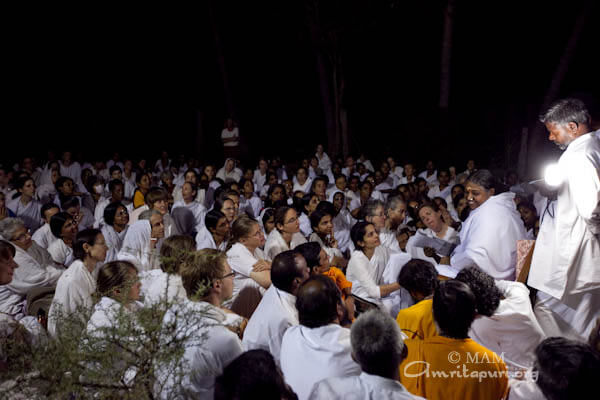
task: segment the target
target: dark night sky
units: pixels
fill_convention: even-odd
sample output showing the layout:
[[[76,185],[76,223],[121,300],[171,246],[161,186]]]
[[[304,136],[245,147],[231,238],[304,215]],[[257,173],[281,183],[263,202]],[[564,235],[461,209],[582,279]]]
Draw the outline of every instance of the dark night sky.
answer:
[[[204,0],[194,9],[74,9],[29,10],[5,16],[11,24],[5,58],[9,71],[5,76],[9,97],[7,133],[16,133],[16,146],[26,146],[35,153],[68,148],[94,155],[107,154],[115,148],[123,153],[151,157],[164,147],[175,153],[195,149],[200,115],[203,135],[200,157],[212,157],[220,152],[218,136],[227,112],[208,7]],[[361,13],[348,13],[360,22],[347,24],[352,28],[344,37],[342,49],[347,86],[347,100],[353,148],[376,154],[383,145],[402,158],[432,155],[449,160],[461,160],[473,151],[484,164],[502,157],[503,132],[531,122],[531,116],[536,114],[584,1],[578,0],[560,2],[532,1],[478,2],[457,0],[453,46],[450,103],[453,155],[446,146],[436,146],[436,110],[439,93],[439,67],[444,1],[420,2],[347,0]],[[219,32],[237,120],[253,154],[301,156],[326,139],[314,54],[304,20],[301,1],[274,1],[211,0]],[[585,92],[598,98],[598,71],[590,59],[598,50],[598,5],[592,10],[561,89],[561,96]]]

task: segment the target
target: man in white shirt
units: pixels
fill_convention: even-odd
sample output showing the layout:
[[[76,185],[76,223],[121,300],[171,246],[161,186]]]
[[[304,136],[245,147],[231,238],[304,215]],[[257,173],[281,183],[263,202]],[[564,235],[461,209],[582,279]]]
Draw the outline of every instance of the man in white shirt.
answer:
[[[338,399],[342,400],[351,399],[375,399],[379,400],[392,399],[422,399],[407,391],[399,381],[399,365],[407,354],[407,349],[403,342],[402,335],[397,324],[392,318],[377,310],[371,310],[361,315],[353,324],[350,335],[353,359],[358,362],[362,370],[360,375],[354,376],[329,378],[318,382],[314,387],[309,399]]]
[[[343,313],[340,293],[334,281],[324,275],[317,275],[312,277],[302,285],[298,291],[296,302],[300,325],[290,327],[285,333],[281,347],[281,368],[286,381],[297,394],[300,400],[307,400],[314,384],[323,379],[334,377],[342,377],[360,375],[360,366],[351,358],[350,335],[350,330],[339,325]]]
[[[596,320],[600,314],[600,142],[591,133],[591,117],[582,101],[575,99],[563,99],[554,104],[539,118],[549,131],[549,139],[565,151],[557,162],[562,181],[559,185],[554,218],[545,218],[539,232],[531,264],[528,284],[539,290],[535,311],[539,321],[548,336],[564,336],[579,340],[587,338]]]
[[[275,257],[271,265],[271,278],[272,284],[264,295],[249,321],[244,333],[243,342],[245,350],[261,349],[270,351],[278,365],[280,362],[280,351],[282,339],[286,330],[291,326],[298,324],[298,313],[295,306],[297,291],[301,284],[309,278],[310,271],[303,256],[297,252],[291,250],[282,252]]]

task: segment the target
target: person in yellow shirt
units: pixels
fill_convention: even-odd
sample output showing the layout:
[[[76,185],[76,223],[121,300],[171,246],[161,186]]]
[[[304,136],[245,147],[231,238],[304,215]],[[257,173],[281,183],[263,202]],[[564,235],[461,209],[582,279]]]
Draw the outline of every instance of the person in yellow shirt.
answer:
[[[316,242],[307,242],[299,246],[294,249],[302,254],[306,260],[308,266],[311,271],[311,275],[321,274],[327,276],[334,281],[341,293],[344,304],[347,311],[349,320],[353,322],[355,313],[354,300],[351,294],[352,283],[347,280],[343,272],[338,268],[330,265],[328,256],[321,246]]]
[[[396,320],[400,328],[409,338],[422,340],[437,335],[436,327],[433,320],[432,305],[432,297],[434,292],[438,285],[437,272],[435,268],[430,262],[418,259],[413,259],[403,266],[398,276],[398,283],[409,292],[416,304],[410,307],[400,310],[397,316]]]
[[[400,367],[401,383],[413,394],[424,397],[429,400],[446,399],[477,400],[482,399],[491,400],[504,398],[508,391],[508,373],[506,365],[497,354],[480,345],[468,337],[468,331],[476,315],[476,299],[469,286],[459,280],[441,281],[434,293],[432,304],[434,320],[438,328],[439,335],[423,339],[410,339],[405,342],[408,348],[408,357]]]

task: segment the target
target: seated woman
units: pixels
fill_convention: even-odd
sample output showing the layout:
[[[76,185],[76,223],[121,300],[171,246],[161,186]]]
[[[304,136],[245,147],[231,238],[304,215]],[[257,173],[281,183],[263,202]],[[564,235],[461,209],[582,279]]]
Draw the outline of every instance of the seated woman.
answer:
[[[275,227],[274,220],[275,208],[265,208],[261,213],[260,219],[259,221],[263,230],[264,236],[267,237]]]
[[[496,279],[514,280],[515,274],[517,240],[526,239],[527,235],[522,221],[513,201],[514,193],[507,192],[499,194],[495,192],[496,181],[490,171],[481,169],[470,175],[466,182],[467,202],[471,211],[460,232],[460,245],[454,250],[449,263],[457,271],[473,263]]]
[[[239,182],[240,178],[241,180],[242,173],[240,169],[236,167],[234,158],[227,158],[225,161],[224,166],[217,172],[216,177],[220,179],[225,183],[232,181]]]
[[[73,245],[78,231],[78,227],[76,222],[71,215],[65,212],[60,212],[51,217],[50,226],[52,233],[57,239],[48,246],[48,252],[54,261],[56,263],[65,267],[70,266],[73,261]]]
[[[149,306],[160,303],[166,308],[170,307],[173,303],[185,300],[186,296],[179,273],[179,268],[181,263],[188,255],[196,250],[196,243],[192,237],[181,235],[174,235],[164,240],[160,250],[160,269],[156,269],[148,271],[142,274],[142,292],[144,299],[144,305]]]
[[[145,205],[145,198],[146,194],[150,191],[151,185],[151,178],[149,174],[145,173],[136,174],[136,188],[133,194],[133,204],[134,210]]]
[[[55,185],[56,189],[56,195],[54,199],[54,203],[58,205],[62,208],[62,203],[64,200],[73,196],[81,197],[84,194],[76,189],[76,184],[74,180],[67,176],[60,176],[56,181]]]
[[[351,202],[349,208],[351,214],[354,219],[359,219],[362,206],[364,206],[371,198],[373,191],[373,186],[370,181],[364,180],[359,186],[359,196],[354,198]]]
[[[302,197],[301,201],[296,200],[296,210],[299,216],[300,230],[305,237],[310,235],[312,231],[310,219],[310,215],[315,211],[320,201],[319,196],[312,192],[307,194]]]
[[[263,207],[263,202],[259,196],[255,194],[253,182],[251,180],[243,179],[239,182],[242,189],[242,195],[240,198],[240,212],[245,213],[254,218],[258,218]]]
[[[88,320],[85,313],[91,311],[93,304],[92,294],[96,291],[96,281],[94,277],[94,272],[100,263],[104,262],[108,250],[102,234],[98,229],[88,229],[78,233],[73,246],[73,251],[75,260],[67,270],[62,274],[57,283],[56,290],[49,312],[48,325],[48,332],[55,338],[60,332],[61,326],[65,321],[76,322],[70,318],[73,314],[76,319]]]
[[[347,203],[346,197],[342,191],[337,191],[331,194],[330,201],[333,206],[333,230],[335,237],[338,242],[338,247],[344,254],[349,248],[351,243],[350,234],[350,228],[357,222],[351,215],[346,205]]]
[[[11,257],[21,267],[14,271],[11,283],[0,287],[0,313],[6,313],[19,320],[28,314],[25,308],[27,294],[33,289],[44,287],[53,287],[64,270],[53,262],[48,252],[38,246],[32,239],[22,220],[15,218],[6,218],[0,222],[0,235],[10,241],[11,253],[15,253]]]
[[[117,260],[124,260],[132,262],[138,269],[141,272],[159,268],[159,258],[157,253],[159,246],[158,241],[164,238],[165,228],[162,215],[158,210],[145,210],[140,216],[139,220],[129,227],[123,241],[123,245],[117,256]]]
[[[321,274],[327,276],[333,280],[340,291],[348,314],[348,318],[351,322],[353,320],[355,311],[354,306],[354,299],[351,295],[352,283],[347,280],[341,269],[331,266],[328,256],[324,249],[315,242],[309,242],[300,245],[295,249],[303,255],[312,274]]]
[[[92,228],[95,222],[92,212],[86,207],[82,207],[78,196],[71,196],[62,199],[62,211],[66,212],[72,216],[73,220],[77,223],[79,231],[86,229]]]
[[[249,177],[253,181],[253,185],[256,187],[256,194],[260,194],[261,191],[267,180],[268,163],[266,159],[260,157],[257,169],[252,172],[252,176]]]
[[[444,241],[456,244],[460,242],[458,234],[442,217],[442,212],[435,203],[428,203],[420,206],[418,210],[418,215],[420,219],[426,227],[425,229],[419,229],[417,232],[428,237],[440,239]],[[437,254],[433,248],[429,247],[417,247],[414,245],[419,235],[415,235],[409,239],[405,249],[412,257],[428,261],[435,265],[440,263],[441,259],[445,255]]]
[[[366,300],[382,305],[381,299],[400,289],[399,283],[382,284],[383,280],[384,271],[390,255],[389,250],[381,245],[379,237],[373,224],[368,222],[359,222],[353,226],[351,233],[351,237],[356,249],[352,253],[346,273],[347,279],[353,283],[352,293]]]
[[[204,226],[195,237],[197,249],[200,250],[206,248],[216,249],[222,251],[226,250],[231,228],[226,216],[220,211],[213,209],[206,214],[204,221]]]
[[[396,233],[386,227],[386,223],[387,217],[385,211],[385,203],[378,200],[371,199],[363,206],[362,215],[365,221],[373,224],[379,236],[382,246],[394,251],[399,251],[398,243],[396,239]]]
[[[341,268],[346,268],[347,264],[347,260],[343,256],[340,250],[339,250],[337,241],[334,235],[332,217],[330,213],[324,210],[315,210],[311,215],[310,220],[313,232],[309,238],[309,242],[314,242],[318,243],[328,256],[329,262],[331,264]]]
[[[293,191],[301,191],[305,193],[309,192],[311,187],[312,181],[308,176],[308,171],[303,167],[299,167],[293,179],[294,184]]]
[[[271,262],[265,260],[265,256],[261,248],[265,243],[265,239],[261,228],[258,222],[251,218],[246,216],[242,216],[234,222],[232,229],[232,237],[230,243],[230,247],[227,253],[227,259],[230,266],[236,273],[233,283],[233,294],[231,299],[227,304],[232,304],[236,297],[244,287],[251,286],[266,289],[271,285],[270,270]]]
[[[286,201],[285,187],[283,185],[276,183],[269,185],[264,203],[264,207],[273,207],[277,204],[283,201]]]
[[[2,220],[5,218],[10,217],[12,218],[17,216],[7,207],[6,206],[6,196],[4,192],[0,192],[0,220]]]
[[[317,195],[320,201],[327,201],[327,196],[326,191],[328,183],[328,177],[321,175],[314,177],[311,186],[311,192]]]
[[[278,254],[284,251],[293,249],[298,245],[306,242],[306,238],[300,233],[300,226],[297,214],[293,208],[282,206],[277,209],[274,216],[275,228],[269,235],[265,245],[264,252],[268,261],[272,261]]]
[[[33,233],[32,238],[39,246],[47,250],[47,249],[52,242],[56,240],[50,229],[50,220],[53,215],[57,214],[60,210],[58,206],[50,202],[42,205],[41,209],[41,213],[44,224],[38,230]]]
[[[182,200],[174,203],[173,209],[180,207],[185,207],[189,209],[193,214],[196,228],[197,233],[204,225],[204,219],[207,212],[206,208],[202,204],[195,200],[197,195],[198,190],[196,185],[191,182],[185,182],[182,186]]]
[[[40,178],[39,185],[36,189],[36,198],[43,204],[54,201],[57,192],[55,184],[60,176],[60,170],[57,162],[53,162],[42,171]]]
[[[106,262],[115,261],[120,250],[121,250],[128,228],[129,216],[127,208],[121,202],[112,202],[104,208],[104,212],[103,219],[105,223],[101,230],[104,236],[108,249],[106,258]]]
[[[9,201],[6,207],[17,217],[23,220],[27,229],[31,230],[31,232],[35,232],[41,225],[41,212],[40,214],[41,204],[34,198],[35,194],[35,184],[33,179],[28,176],[24,176],[17,179],[15,186],[17,191]]]

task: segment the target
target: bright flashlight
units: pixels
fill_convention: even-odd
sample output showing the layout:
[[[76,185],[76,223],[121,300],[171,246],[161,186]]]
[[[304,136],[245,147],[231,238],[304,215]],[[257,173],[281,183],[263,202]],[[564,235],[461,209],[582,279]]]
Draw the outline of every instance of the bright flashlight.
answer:
[[[547,185],[555,187],[560,185],[564,179],[563,175],[557,163],[554,163],[549,165],[545,168],[544,179]]]

